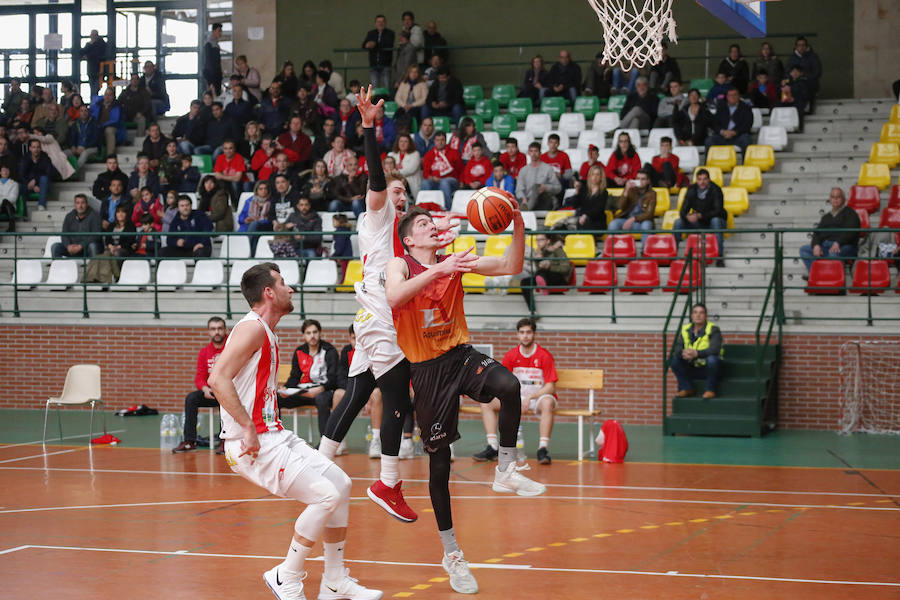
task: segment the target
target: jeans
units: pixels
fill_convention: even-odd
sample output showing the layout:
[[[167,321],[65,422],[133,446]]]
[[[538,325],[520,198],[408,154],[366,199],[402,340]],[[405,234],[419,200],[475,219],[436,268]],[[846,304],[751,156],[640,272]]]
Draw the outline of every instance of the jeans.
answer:
[[[197,432],[198,410],[201,407],[219,407],[218,400],[206,398],[201,390],[195,390],[186,396],[184,406],[184,412],[185,418],[183,436],[185,441],[197,441]]]
[[[450,116],[452,122],[450,127],[455,128],[457,124],[464,114],[464,106],[460,104],[451,105],[450,109],[434,109],[426,103],[426,104],[421,107],[421,113],[422,119],[435,116]]]
[[[635,232],[639,230],[641,231],[642,240],[642,244],[645,243],[646,239],[649,234],[645,232],[652,230],[654,225],[653,221],[649,219],[641,222],[635,221],[632,225],[630,231]],[[618,231],[623,230],[623,226],[626,220],[623,218],[615,218],[608,225],[608,231]]]
[[[313,398],[304,397],[300,393],[287,397],[278,397],[278,403],[279,409],[292,408],[303,406],[316,405],[318,414],[318,427],[320,436],[325,435],[329,417],[330,418],[333,395],[333,390],[325,390],[317,395]]]
[[[684,231],[692,229],[726,229],[727,223],[724,219],[717,217],[710,219],[710,223],[707,227],[698,222],[693,224],[689,221],[680,219],[676,220],[673,228],[676,233],[675,238],[677,245],[680,240],[681,236],[676,234],[680,231]],[[724,241],[723,233],[715,233],[719,247],[719,255],[721,258],[724,254]]]
[[[457,179],[450,177],[440,178],[439,182],[434,182],[429,178],[423,180],[421,190],[439,190],[443,193],[446,210],[450,210],[452,203],[452,195],[460,187]]]
[[[273,225],[269,222],[253,221],[247,225],[245,230],[250,236],[251,255],[255,257],[257,245],[261,236],[257,235],[251,235],[257,232],[269,231],[273,231]]]
[[[47,203],[47,198],[49,191],[50,183],[49,176],[43,175],[38,177],[36,182],[38,189],[37,191],[38,195],[38,202],[40,206],[46,207]]]
[[[837,255],[830,254],[830,248],[836,242],[827,240],[821,243],[823,256],[819,257],[815,257],[813,253],[813,245],[807,245],[801,246],[799,253],[806,267],[807,271],[809,271],[813,262],[819,258],[834,259],[842,259],[857,256],[857,246],[853,245],[840,245],[840,249]]]
[[[355,199],[350,202],[352,203],[346,203],[338,199],[335,199],[330,202],[328,206],[328,212],[344,212],[351,209],[355,216],[358,217],[361,213],[365,211],[365,199]]]
[[[705,144],[707,153],[709,152],[709,148],[714,145],[735,145],[739,147],[742,154],[744,154],[748,145],[752,142],[751,139],[750,134],[741,134],[731,138],[727,139],[718,134],[713,134],[708,136]]]
[[[191,248],[174,245],[165,246],[160,252],[160,256],[172,258],[176,257],[185,258],[203,258],[211,256],[211,244],[207,245],[204,245],[195,251]]]
[[[676,355],[671,358],[670,363],[671,369],[677,380],[679,391],[693,390],[693,379],[705,379],[706,391],[716,391],[720,371],[722,363],[721,357],[714,355],[706,356],[706,366],[696,366],[680,357],[680,355]]]
[[[625,87],[624,80],[624,74],[621,68],[614,68],[612,75],[612,87],[617,90],[621,90]],[[630,93],[635,91],[636,80],[639,75],[639,71],[637,68],[633,68],[630,72],[630,79],[627,86],[628,92]]]
[[[370,70],[370,83],[375,87],[381,87],[390,88],[390,84],[391,66],[385,67],[372,67]]]
[[[55,243],[51,248],[51,254],[52,258],[75,257],[85,256],[88,258],[92,258],[103,253],[103,249],[102,244],[98,241],[93,241],[86,244],[82,244],[83,248],[82,252],[77,254],[70,254],[65,243]]]

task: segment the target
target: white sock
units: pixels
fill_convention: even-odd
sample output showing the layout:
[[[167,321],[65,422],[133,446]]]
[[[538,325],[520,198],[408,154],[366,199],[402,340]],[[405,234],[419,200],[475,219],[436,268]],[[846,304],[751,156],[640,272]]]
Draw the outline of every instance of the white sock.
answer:
[[[495,434],[487,434],[487,444],[495,451],[499,449],[498,436]]]
[[[390,456],[383,454],[381,456],[381,464],[380,479],[385,486],[392,488],[399,482],[399,460],[398,456]]]
[[[549,437],[540,437],[539,440],[539,448],[547,448],[548,450],[549,444]]]
[[[311,547],[304,546],[297,541],[292,539],[286,558],[283,564],[286,571],[300,575],[304,570],[305,561],[311,551]]]
[[[318,451],[330,460],[334,460],[337,450],[339,446],[339,442],[335,441],[323,436],[320,441]]]
[[[333,543],[323,542],[324,550],[324,568],[323,579],[331,583],[339,581],[344,576],[344,569],[343,554],[345,541],[341,541]]]

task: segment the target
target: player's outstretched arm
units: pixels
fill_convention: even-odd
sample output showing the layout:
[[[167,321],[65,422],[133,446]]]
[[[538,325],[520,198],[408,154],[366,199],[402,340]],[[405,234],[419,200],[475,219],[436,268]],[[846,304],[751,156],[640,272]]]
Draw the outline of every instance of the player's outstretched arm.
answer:
[[[228,344],[216,361],[209,377],[208,381],[222,409],[226,410],[242,429],[243,435],[241,456],[249,454],[254,457],[259,450],[259,443],[252,420],[241,403],[232,380],[262,345],[268,341],[262,324],[248,321],[240,324],[233,329]]]
[[[366,197],[367,210],[379,211],[384,205],[387,198],[386,183],[375,133],[374,124],[378,108],[384,104],[382,99],[373,105],[372,100],[373,87],[370,85],[357,94],[357,107],[360,113],[363,127],[365,157],[369,172],[369,192]]]
[[[513,217],[514,229],[512,242],[502,257],[479,257],[471,271],[487,276],[514,275],[522,272],[524,257],[524,249],[525,235],[524,222],[520,212],[515,209]]]
[[[471,271],[478,257],[471,253],[474,248],[468,249],[451,255],[438,264],[428,269],[414,278],[409,278],[407,262],[403,259],[396,257],[389,262],[386,269],[385,289],[387,301],[392,308],[399,308],[408,302],[436,279],[457,272],[462,273]]]

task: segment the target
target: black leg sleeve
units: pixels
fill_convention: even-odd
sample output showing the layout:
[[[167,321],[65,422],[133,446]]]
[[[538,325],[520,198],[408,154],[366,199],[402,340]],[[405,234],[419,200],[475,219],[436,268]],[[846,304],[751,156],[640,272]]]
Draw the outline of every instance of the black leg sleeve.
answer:
[[[499,399],[501,405],[499,413],[499,445],[505,447],[512,447],[516,445],[517,432],[521,417],[521,401],[520,384],[517,378],[506,368],[496,367],[489,370],[486,374],[486,378],[484,383],[482,397],[495,397]]]
[[[197,437],[197,429],[198,411],[199,407],[214,407],[219,406],[215,399],[207,399],[201,390],[195,390],[186,396],[184,412],[185,414],[185,421],[183,435],[185,441],[196,441]]]
[[[451,468],[450,451],[449,446],[445,446],[430,454],[430,470],[429,489],[432,505],[439,531],[445,531],[452,528],[452,519],[449,486],[449,480]]]
[[[366,371],[348,379],[345,394],[338,406],[332,411],[325,430],[326,437],[337,442],[343,441],[360,410],[364,407],[376,386],[376,382],[370,370]]]
[[[333,396],[333,391],[327,390],[319,394],[315,398],[315,403],[317,407],[319,432],[320,436],[324,435],[328,424],[331,411],[331,407]]]
[[[398,456],[404,422],[411,411],[410,406],[409,388],[410,384],[410,368],[409,363],[405,358],[377,380],[377,386],[382,391],[383,406],[381,432],[382,453],[391,456]]]

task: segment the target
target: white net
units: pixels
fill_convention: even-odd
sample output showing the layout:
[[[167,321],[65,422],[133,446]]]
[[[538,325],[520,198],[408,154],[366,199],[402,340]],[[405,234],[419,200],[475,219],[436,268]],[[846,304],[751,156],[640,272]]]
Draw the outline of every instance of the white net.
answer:
[[[662,61],[662,48],[663,38],[667,37],[672,43],[677,43],[674,19],[672,13],[672,0],[588,0],[602,25],[604,42],[603,58],[609,64],[629,71],[632,67],[640,68],[648,64],[653,65]]]
[[[840,395],[840,432],[846,434],[856,432],[900,434],[900,341],[862,340],[842,344],[839,355]]]

